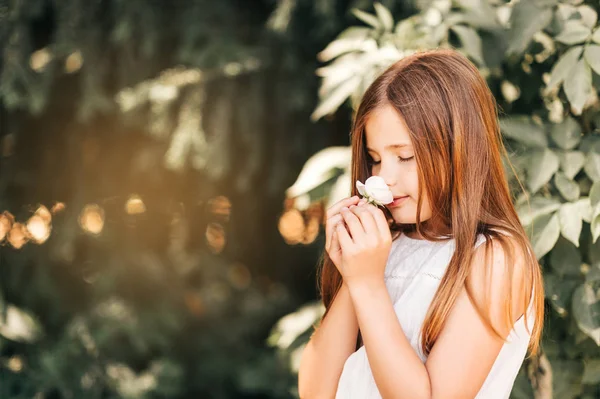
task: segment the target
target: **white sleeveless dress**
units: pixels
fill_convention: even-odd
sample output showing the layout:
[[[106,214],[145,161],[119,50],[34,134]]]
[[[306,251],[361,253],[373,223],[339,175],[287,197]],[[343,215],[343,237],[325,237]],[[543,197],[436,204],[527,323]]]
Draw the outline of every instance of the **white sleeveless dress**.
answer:
[[[421,351],[420,331],[430,304],[456,247],[453,239],[441,242],[413,239],[403,234],[393,241],[385,272],[385,282],[397,316],[404,332],[420,359],[425,363],[427,356]],[[527,351],[530,337],[522,316],[515,324],[506,342],[503,346],[490,372],[478,394],[475,399],[504,399],[508,398]],[[346,360],[338,385],[336,399],[380,399],[381,397],[373,377],[364,346],[362,346]],[[485,236],[479,235],[476,247],[485,242]],[[533,316],[527,326],[532,327]]]

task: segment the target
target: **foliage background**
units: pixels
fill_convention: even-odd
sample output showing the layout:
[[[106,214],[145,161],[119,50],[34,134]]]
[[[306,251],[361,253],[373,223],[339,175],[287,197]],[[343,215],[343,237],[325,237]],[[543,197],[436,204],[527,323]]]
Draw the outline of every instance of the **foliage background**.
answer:
[[[142,1],[138,0],[0,0],[0,213],[0,381],[0,398],[294,398],[299,354],[322,310],[316,300],[314,267],[324,242],[320,228],[324,207],[348,191],[348,134],[352,108],[377,73],[394,61],[418,49],[451,46],[464,50],[486,78],[503,111],[502,125],[518,180],[512,177],[516,203],[544,269],[548,308],[543,356],[527,360],[512,393],[514,398],[594,398],[600,395],[600,159],[600,34],[597,1],[565,0],[417,0],[413,1],[305,0]]]

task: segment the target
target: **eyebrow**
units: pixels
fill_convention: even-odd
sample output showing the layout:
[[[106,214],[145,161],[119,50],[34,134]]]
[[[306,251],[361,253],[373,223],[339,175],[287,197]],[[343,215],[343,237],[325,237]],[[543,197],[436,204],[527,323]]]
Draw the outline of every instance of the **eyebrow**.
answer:
[[[393,144],[385,146],[384,150],[385,149],[396,149],[404,147],[409,146],[409,144],[405,144],[404,143],[400,144]],[[367,148],[367,151],[372,152],[376,152],[376,151],[370,148]]]

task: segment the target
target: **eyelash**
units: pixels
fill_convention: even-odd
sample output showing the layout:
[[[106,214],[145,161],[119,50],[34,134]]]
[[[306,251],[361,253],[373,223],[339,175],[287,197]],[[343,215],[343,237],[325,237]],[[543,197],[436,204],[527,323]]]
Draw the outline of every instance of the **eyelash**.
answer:
[[[412,156],[408,158],[397,157],[400,162],[407,162],[413,159],[415,157],[413,156]],[[368,163],[371,165],[376,165],[380,164],[381,161],[374,161],[371,159],[369,159]]]

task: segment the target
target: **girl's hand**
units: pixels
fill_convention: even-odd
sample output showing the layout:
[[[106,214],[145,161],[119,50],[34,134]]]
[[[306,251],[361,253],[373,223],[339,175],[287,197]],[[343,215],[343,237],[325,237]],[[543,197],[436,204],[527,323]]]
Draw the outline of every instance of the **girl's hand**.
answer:
[[[360,203],[367,202],[359,199],[358,195],[352,197],[343,199],[330,207],[326,213],[326,241],[325,248],[331,260],[338,269],[341,267],[341,249],[335,233],[336,225],[345,223],[339,211],[344,207],[353,207]]]
[[[340,213],[346,225],[338,224],[335,231],[341,250],[341,266],[336,264],[346,283],[350,285],[356,282],[383,282],[384,273],[392,242],[391,233],[385,216],[382,210],[370,204],[362,204],[353,208],[342,207]]]

